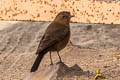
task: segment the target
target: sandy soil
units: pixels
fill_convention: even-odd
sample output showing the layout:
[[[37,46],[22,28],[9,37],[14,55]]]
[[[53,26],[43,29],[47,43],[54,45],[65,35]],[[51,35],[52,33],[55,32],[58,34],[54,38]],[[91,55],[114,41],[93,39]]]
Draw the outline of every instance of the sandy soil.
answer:
[[[101,74],[106,78],[102,80],[120,80],[120,68],[119,64],[120,62],[118,57],[118,60],[114,61],[114,56],[120,54],[119,46],[120,42],[119,40],[120,38],[120,32],[119,34],[120,29],[119,25],[101,25],[93,24],[95,25],[87,24],[82,24],[72,23],[71,26],[72,33],[71,34],[71,39],[72,43],[77,46],[73,46],[69,43],[67,47],[59,53],[62,53],[60,54],[65,64],[70,67],[74,66],[76,63],[79,67],[79,68],[83,70],[86,74],[82,73],[78,73],[80,72],[76,70],[73,70],[71,75],[67,75],[63,77],[60,77],[60,80],[94,80],[95,72],[97,69],[101,69]],[[36,57],[35,52],[38,45],[40,39],[43,34],[49,23],[45,22],[20,22],[15,24],[11,24],[6,22],[6,25],[9,24],[6,28],[2,28],[0,31],[0,80],[21,80],[25,78],[29,73],[32,65]],[[39,68],[39,71],[43,72],[42,71],[49,66],[50,63],[49,54],[46,54]],[[58,60],[58,57],[55,51],[52,55],[55,64]],[[89,77],[87,73],[87,72],[90,72]],[[0,26],[3,27],[5,26]]]

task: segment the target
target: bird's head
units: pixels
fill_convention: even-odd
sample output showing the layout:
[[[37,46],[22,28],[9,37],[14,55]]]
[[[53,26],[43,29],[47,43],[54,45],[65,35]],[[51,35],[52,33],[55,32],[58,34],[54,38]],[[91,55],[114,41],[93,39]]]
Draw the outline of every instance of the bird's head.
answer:
[[[69,25],[71,17],[75,17],[71,15],[70,12],[66,11],[61,11],[63,12],[58,13],[55,19],[55,21],[62,24]]]

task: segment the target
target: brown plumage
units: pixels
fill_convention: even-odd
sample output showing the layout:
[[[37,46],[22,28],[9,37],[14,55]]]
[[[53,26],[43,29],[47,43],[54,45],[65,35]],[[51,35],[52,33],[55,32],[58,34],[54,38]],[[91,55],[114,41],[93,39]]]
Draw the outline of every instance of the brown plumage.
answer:
[[[62,63],[61,58],[59,54],[59,51],[63,49],[67,44],[69,42],[70,36],[70,20],[72,16],[71,16],[70,12],[64,11],[63,11],[59,13],[54,20],[48,27],[45,32],[44,35],[41,40],[38,47],[36,54],[38,54],[38,55],[31,69],[31,72],[35,72],[38,68],[41,61],[45,54],[49,51],[50,53],[51,64],[53,64],[51,55],[51,51],[57,51],[58,57],[59,55],[60,63],[61,61]]]

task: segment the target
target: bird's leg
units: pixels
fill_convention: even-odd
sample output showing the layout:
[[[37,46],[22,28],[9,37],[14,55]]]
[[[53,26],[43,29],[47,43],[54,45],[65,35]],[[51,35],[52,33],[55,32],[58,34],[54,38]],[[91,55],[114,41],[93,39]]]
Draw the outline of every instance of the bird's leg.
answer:
[[[50,56],[51,64],[49,65],[53,65],[52,57],[51,54],[51,50],[50,52]]]
[[[59,61],[60,59],[59,63],[63,63],[58,51],[57,50],[58,57],[59,55]]]

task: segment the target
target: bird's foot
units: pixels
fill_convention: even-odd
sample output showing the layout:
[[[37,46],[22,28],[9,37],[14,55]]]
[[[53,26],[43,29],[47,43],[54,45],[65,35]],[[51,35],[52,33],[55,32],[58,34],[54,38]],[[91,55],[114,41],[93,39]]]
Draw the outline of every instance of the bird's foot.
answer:
[[[54,64],[52,63],[49,65],[52,66]]]
[[[59,64],[61,63],[64,64],[64,62],[63,61],[60,61],[56,63]]]

